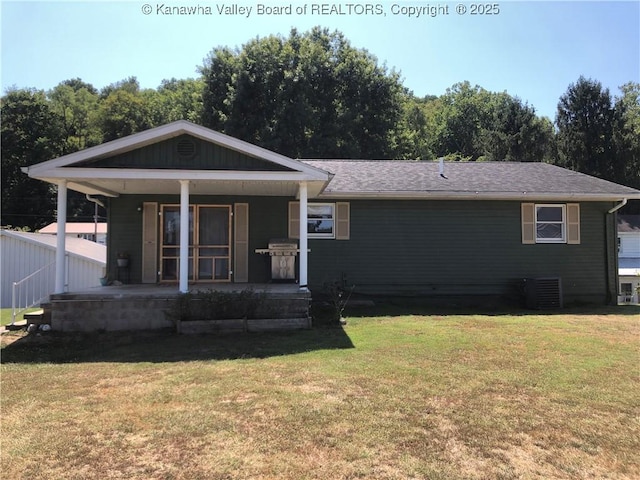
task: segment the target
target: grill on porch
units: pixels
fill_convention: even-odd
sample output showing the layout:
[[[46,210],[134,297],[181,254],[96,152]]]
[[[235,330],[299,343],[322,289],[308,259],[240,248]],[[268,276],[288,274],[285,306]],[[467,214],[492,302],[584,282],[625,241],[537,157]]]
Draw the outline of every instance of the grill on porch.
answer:
[[[255,252],[259,254],[268,255],[271,257],[271,280],[275,282],[295,282],[295,258],[299,250],[296,241],[291,239],[271,239],[268,244],[268,248],[264,249],[256,249]]]

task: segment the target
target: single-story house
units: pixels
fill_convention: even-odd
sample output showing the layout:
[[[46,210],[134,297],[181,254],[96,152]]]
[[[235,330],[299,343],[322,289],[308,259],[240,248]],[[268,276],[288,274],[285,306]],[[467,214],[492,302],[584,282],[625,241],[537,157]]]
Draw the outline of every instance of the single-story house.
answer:
[[[28,176],[58,185],[58,230],[64,231],[67,189],[104,199],[108,213],[108,266],[113,273],[119,252],[129,254],[130,281],[134,284],[175,284],[175,289],[186,293],[190,283],[265,283],[276,279],[268,245],[276,239],[293,239],[296,243],[295,279],[302,290],[320,291],[327,283],[340,282],[360,294],[409,295],[455,298],[499,297],[514,300],[521,296],[525,278],[532,292],[549,279],[563,302],[616,303],[618,291],[616,212],[628,199],[640,199],[640,191],[552,165],[540,163],[293,159],[186,121],[178,121],[25,168]],[[56,289],[61,292],[64,266],[60,260]]]
[[[0,230],[0,257],[1,263],[0,308],[8,308],[12,306],[12,288],[14,282],[20,282],[29,276],[16,293],[17,306],[24,307],[33,300],[38,300],[47,296],[54,291],[55,267],[57,240],[53,235],[6,230]],[[106,247],[87,240],[76,238],[68,238],[65,243],[65,268],[64,291],[73,291],[100,285],[100,278],[104,275],[106,264]]]
[[[639,303],[640,289],[640,215],[618,215],[618,245],[619,267],[619,301],[622,303]]]
[[[98,243],[104,245],[107,243],[107,222],[66,222],[65,233],[68,238],[80,238]],[[57,222],[53,222],[39,230],[38,233],[52,235],[56,235],[58,230]]]

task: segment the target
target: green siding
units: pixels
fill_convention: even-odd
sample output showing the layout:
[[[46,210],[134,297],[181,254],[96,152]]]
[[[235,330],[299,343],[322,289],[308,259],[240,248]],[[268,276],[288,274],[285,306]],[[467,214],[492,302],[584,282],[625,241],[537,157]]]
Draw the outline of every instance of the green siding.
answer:
[[[320,288],[324,282],[336,281],[345,276],[349,285],[356,285],[356,291],[364,293],[384,293],[465,297],[474,295],[517,297],[520,279],[543,276],[558,276],[562,278],[565,301],[588,300],[603,303],[607,300],[607,274],[608,268],[605,241],[605,214],[610,204],[581,203],[581,245],[551,244],[522,245],[521,241],[520,202],[461,201],[456,202],[378,201],[351,201],[351,237],[350,241],[310,240],[311,255],[309,261],[311,290]]]
[[[354,284],[358,293],[448,296],[461,299],[476,296],[500,296],[516,300],[520,281],[525,278],[544,276],[561,276],[565,302],[583,301],[606,304],[615,295],[616,279],[615,223],[612,215],[606,215],[611,203],[581,203],[581,245],[553,244],[522,245],[521,241],[520,202],[462,201],[351,201],[351,240],[309,240],[309,283],[312,291],[320,291],[324,283],[338,281],[345,276],[348,284]],[[228,204],[244,202],[249,203],[249,282],[268,282],[270,275],[270,260],[268,256],[254,254],[255,249],[266,247],[270,238],[287,237],[288,203],[293,198],[192,196],[191,204]],[[178,205],[180,196],[125,195],[109,201],[109,261],[112,277],[115,272],[115,252],[125,250],[131,254],[131,283],[141,283],[141,213],[136,209],[146,201]]]
[[[94,168],[138,168],[161,169],[212,170],[289,171],[287,168],[270,162],[248,156],[221,146],[186,135],[163,141],[122,154],[106,158],[88,161],[73,167],[82,166]],[[181,157],[178,152],[178,143],[188,138],[195,143],[195,155],[188,158]]]
[[[190,199],[190,204],[208,204],[231,205],[238,202],[249,203],[249,282],[264,283],[270,279],[270,260],[268,256],[255,254],[255,249],[267,247],[269,239],[287,237],[287,209],[290,198],[241,196],[203,196],[193,195]],[[145,202],[158,202],[158,204],[179,204],[180,200],[179,195],[124,195],[117,198],[110,199],[108,208],[109,222],[108,264],[111,278],[115,279],[117,274],[116,261],[116,252],[125,251],[130,254],[130,269],[131,283],[141,283],[142,257],[142,212],[137,210]]]

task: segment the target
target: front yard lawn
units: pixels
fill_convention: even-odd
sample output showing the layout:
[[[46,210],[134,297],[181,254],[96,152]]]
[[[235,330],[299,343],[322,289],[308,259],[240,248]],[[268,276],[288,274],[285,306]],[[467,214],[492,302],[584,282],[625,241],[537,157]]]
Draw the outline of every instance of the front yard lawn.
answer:
[[[75,336],[50,333],[29,335],[11,333],[2,336],[2,477],[16,479],[385,479],[640,479],[640,410],[638,396],[640,309],[622,307],[585,313],[568,310],[558,314],[478,315],[416,315],[350,318],[345,328],[319,328],[307,331],[218,337],[163,334],[102,334]]]
[[[0,326],[4,326],[10,324],[12,320],[12,308],[4,308],[0,310]],[[38,310],[40,308],[29,308],[16,316],[16,323],[21,322],[24,318],[24,314]]]

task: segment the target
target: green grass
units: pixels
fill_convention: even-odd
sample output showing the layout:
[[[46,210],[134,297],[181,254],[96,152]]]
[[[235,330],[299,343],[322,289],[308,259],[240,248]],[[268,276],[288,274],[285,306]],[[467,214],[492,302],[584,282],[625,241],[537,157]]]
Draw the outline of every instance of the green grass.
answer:
[[[11,323],[12,319],[12,308],[4,308],[0,310],[0,327]],[[16,316],[16,322],[19,322],[23,320],[24,313],[28,313],[39,309],[37,308],[32,308],[22,312]]]
[[[2,478],[29,479],[274,479],[369,479],[543,479],[600,478],[631,479],[640,477],[640,409],[638,404],[639,308],[619,308],[589,313],[569,311],[559,315],[414,315],[350,318],[346,327],[284,333],[219,337],[158,334],[31,335],[13,334],[2,336]]]

